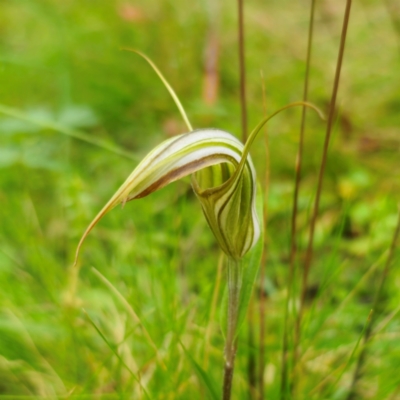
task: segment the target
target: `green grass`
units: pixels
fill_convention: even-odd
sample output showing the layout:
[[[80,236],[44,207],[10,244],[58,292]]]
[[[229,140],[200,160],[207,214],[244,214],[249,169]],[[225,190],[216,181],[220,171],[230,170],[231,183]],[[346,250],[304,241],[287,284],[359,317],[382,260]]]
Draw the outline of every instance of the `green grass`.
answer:
[[[182,181],[107,215],[87,239],[81,257],[81,268],[75,294],[71,297],[70,271],[76,245],[88,223],[137,163],[107,148],[122,149],[137,159],[170,134],[184,132],[184,127],[170,97],[147,64],[135,55],[118,50],[123,46],[135,47],[150,56],[160,67],[180,97],[195,127],[217,127],[240,135],[236,34],[236,7],[224,1],[218,11],[220,93],[216,105],[207,107],[202,98],[204,48],[210,21],[207,2],[135,2],[140,19],[129,20],[129,3],[118,2],[9,0],[0,9],[0,103],[42,123],[38,126],[2,113],[0,121],[0,399],[36,398],[107,399],[140,398],[165,399],[207,399],[207,390],[192,361],[203,368],[212,386],[221,387],[223,363],[223,339],[220,331],[218,310],[213,310],[213,296],[217,286],[217,308],[221,303],[225,279],[217,280],[219,250],[188,183]],[[364,0],[353,4],[338,102],[338,115],[329,154],[315,241],[315,257],[310,276],[310,302],[306,311],[297,399],[346,399],[360,346],[348,362],[366,323],[395,228],[400,189],[399,166],[400,149],[398,80],[400,36],[394,27],[400,16],[388,10],[393,1]],[[271,182],[268,204],[266,281],[256,284],[251,322],[255,336],[254,344],[248,345],[249,323],[241,331],[232,398],[249,398],[248,356],[257,358],[262,346],[265,350],[264,378],[266,399],[279,399],[284,306],[286,297],[294,166],[301,112],[290,109],[269,124]],[[252,128],[263,116],[260,68],[265,76],[268,113],[302,96],[309,2],[280,1],[245,3],[249,124]],[[378,325],[387,318],[387,324],[372,338],[360,386],[360,399],[395,399],[399,396],[400,330],[399,314],[391,315],[399,307],[399,255],[396,251],[386,285]],[[325,111],[329,102],[344,2],[317,2],[315,37],[311,69],[310,100]],[[310,113],[307,122],[304,168],[299,207],[299,254],[304,254],[325,125]],[[263,141],[260,137],[251,152],[262,181],[266,162]],[[258,337],[260,291],[266,294],[266,336]],[[64,129],[82,132],[103,147],[67,136]],[[47,123],[63,125],[64,134],[50,128]]]

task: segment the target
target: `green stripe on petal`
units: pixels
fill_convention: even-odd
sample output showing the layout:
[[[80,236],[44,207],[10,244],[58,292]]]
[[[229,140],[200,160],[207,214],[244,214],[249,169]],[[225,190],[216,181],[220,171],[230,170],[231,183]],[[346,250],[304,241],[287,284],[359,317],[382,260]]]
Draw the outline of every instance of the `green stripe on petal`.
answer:
[[[257,241],[260,235],[260,228],[255,207],[256,185],[255,172],[250,158],[249,157],[241,174],[237,175],[235,173],[238,164],[235,162],[235,169],[229,169],[225,170],[231,175],[226,180],[221,169],[220,174],[221,180],[220,185],[203,189],[203,185],[198,183],[204,181],[203,174],[208,172],[205,170],[197,171],[192,180],[192,185],[195,192],[202,205],[203,211],[210,226],[221,247],[226,254],[233,258],[238,259],[242,258],[254,245]]]
[[[128,201],[146,196],[170,183],[193,173],[192,185],[195,192],[200,201],[205,215],[211,229],[224,252],[235,259],[241,258],[256,242],[260,233],[259,225],[255,209],[256,179],[255,172],[250,156],[241,164],[244,146],[240,141],[230,134],[221,130],[211,129],[203,129],[177,136],[163,142],[150,152],[139,164],[90,224],[80,240],[76,253],[76,262],[82,243],[90,231],[105,214],[119,204],[124,204]],[[241,165],[241,170],[238,174],[237,168]]]

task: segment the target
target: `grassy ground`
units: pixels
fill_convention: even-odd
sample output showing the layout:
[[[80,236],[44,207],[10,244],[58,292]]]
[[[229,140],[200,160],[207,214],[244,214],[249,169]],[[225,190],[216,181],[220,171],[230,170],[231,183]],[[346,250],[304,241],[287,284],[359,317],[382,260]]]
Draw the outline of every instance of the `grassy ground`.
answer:
[[[240,115],[238,93],[236,8],[230,3],[166,1],[110,2],[38,0],[6,0],[0,11],[0,398],[97,398],[101,399],[142,398],[163,399],[202,399],[208,396],[192,360],[202,367],[217,388],[222,384],[223,340],[219,326],[219,310],[224,283],[224,272],[218,265],[219,251],[187,181],[178,182],[148,197],[111,212],[95,229],[83,247],[79,279],[71,283],[71,265],[77,243],[85,227],[146,152],[168,136],[185,131],[172,100],[147,64],[136,55],[119,50],[123,45],[139,49],[149,55],[163,71],[179,95],[195,127],[219,127],[240,136]],[[315,243],[316,253],[311,274],[301,347],[301,360],[295,399],[346,399],[360,348],[351,356],[366,323],[396,225],[400,188],[399,78],[400,58],[400,11],[394,1],[363,0],[353,3],[332,144],[330,148]],[[257,284],[249,322],[241,332],[233,394],[233,399],[257,398],[257,389],[250,389],[249,360],[253,359],[264,377],[265,399],[279,399],[284,306],[287,293],[290,222],[295,157],[299,134],[300,110],[292,110],[278,116],[269,126],[270,179],[268,205],[266,277]],[[256,1],[245,4],[247,81],[249,124],[252,128],[264,115],[261,70],[264,77],[268,113],[302,96],[309,2],[283,0],[266,2]],[[400,399],[399,251],[394,256],[378,309],[379,315],[358,386],[358,399]],[[317,4],[309,99],[323,110],[328,108],[345,2],[323,0]],[[300,197],[299,224],[300,262],[307,242],[309,214],[315,190],[325,125],[310,113],[307,122],[303,180]],[[215,40],[219,46],[218,99],[210,106],[204,94],[206,50]],[[260,137],[252,152],[262,185],[266,166],[264,141]],[[265,337],[259,337],[259,311],[261,294],[265,294]],[[261,349],[266,353],[264,365],[257,365]]]

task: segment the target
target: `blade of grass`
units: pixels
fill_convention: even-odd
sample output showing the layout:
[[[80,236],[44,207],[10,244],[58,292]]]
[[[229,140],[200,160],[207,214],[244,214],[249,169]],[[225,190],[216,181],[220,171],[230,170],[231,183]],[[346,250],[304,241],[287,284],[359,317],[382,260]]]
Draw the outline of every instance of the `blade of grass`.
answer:
[[[0,113],[32,124],[42,128],[52,130],[60,133],[72,138],[77,139],[116,154],[135,161],[139,161],[140,157],[124,150],[115,145],[106,142],[81,131],[75,129],[71,129],[55,122],[39,120],[31,117],[26,113],[8,106],[0,104]]]
[[[380,304],[383,290],[386,281],[389,273],[395,250],[400,233],[400,204],[399,204],[397,224],[393,235],[391,244],[389,249],[389,253],[383,270],[381,276],[379,284],[373,300],[373,306],[374,313],[371,321],[364,333],[363,348],[359,355],[353,377],[349,393],[346,400],[352,400],[357,398],[357,385],[362,376],[362,368],[366,359],[368,350],[368,343],[371,337],[376,320],[380,314],[377,310]]]
[[[119,355],[115,346],[111,344],[94,322],[86,311],[86,310],[82,309],[83,312],[87,318],[90,323],[109,348],[114,354],[117,358],[123,367],[127,369],[127,370],[138,384],[140,385],[147,398],[150,399],[150,397],[147,391],[142,385],[141,381],[138,377],[136,373],[131,370],[130,368]]]
[[[320,332],[323,325],[330,317],[333,314],[329,314],[325,317],[324,313],[318,313],[316,309],[318,301],[327,288],[334,286],[338,278],[347,265],[347,259],[341,263],[338,263],[336,259],[340,251],[340,245],[342,241],[343,232],[345,224],[345,217],[343,217],[339,224],[339,228],[334,237],[329,239],[329,243],[331,247],[330,255],[326,256],[325,265],[325,272],[321,274],[319,287],[314,297],[309,311],[303,320],[303,331],[307,333],[305,335],[307,341],[304,347],[309,349],[310,343],[314,341],[314,337]],[[343,209],[343,215],[346,215],[348,206],[344,204]],[[311,332],[309,328],[311,324],[313,327]]]
[[[66,388],[63,381],[51,364],[42,354],[39,350],[30,334],[28,330],[25,326],[20,317],[16,314],[17,310],[13,310],[9,308],[5,308],[7,313],[14,321],[19,328],[18,330],[25,344],[27,345],[31,352],[31,354],[36,356],[39,364],[41,364],[48,374],[53,377],[59,386],[66,393]]]
[[[320,382],[315,388],[310,391],[310,395],[317,393],[320,388],[325,384],[326,380],[330,378],[336,371],[340,371],[339,375],[334,382],[330,385],[325,394],[323,398],[333,398],[332,392],[339,382],[347,368],[351,363],[358,348],[366,330],[369,325],[370,325],[373,313],[373,310],[370,310],[365,324],[361,332],[351,353],[345,364],[339,367],[331,374]]]
[[[210,341],[211,334],[212,330],[212,326],[214,319],[217,307],[218,294],[219,294],[222,275],[223,264],[224,258],[224,254],[225,253],[221,252],[219,257],[218,264],[217,276],[212,297],[209,320],[206,330],[205,337],[205,344],[204,359],[203,363],[204,369],[207,369],[209,360],[210,346],[211,346]]]
[[[400,311],[400,305],[390,314],[376,327],[371,334],[371,339],[374,335],[375,336],[384,329],[385,329],[388,324],[393,320]]]
[[[128,302],[125,298],[111,282],[95,268],[93,266],[91,269],[94,274],[108,287],[121,302],[131,317],[133,321],[139,324],[148,342],[155,352],[158,361],[164,370],[168,369],[167,368],[160,355],[158,349],[147,330],[133,308]]]
[[[364,274],[353,288],[342,301],[334,311],[327,316],[324,321],[315,328],[317,332],[311,339],[307,341],[307,349],[312,349],[314,344],[318,338],[320,333],[324,331],[323,327],[343,309],[349,302],[363,285],[367,279],[383,262],[387,258],[388,251],[385,251],[380,257]],[[307,357],[308,350],[306,350],[298,360],[298,366],[303,364],[304,361]],[[339,269],[342,270],[342,268]],[[296,371],[293,372],[296,373]]]
[[[186,349],[184,345],[180,342],[180,344],[185,354],[193,368],[196,374],[199,379],[203,384],[207,390],[211,399],[214,400],[219,400],[220,396],[219,398],[218,392],[213,382],[210,377],[193,358],[190,354]]]
[[[83,393],[87,390],[89,390],[90,386],[94,383],[102,371],[103,367],[104,369],[106,364],[113,356],[112,352],[104,358],[100,365],[93,369],[90,379],[87,380],[83,386],[82,384],[79,388],[79,392]],[[135,328],[134,327],[131,331],[124,336],[123,340],[117,343],[116,346],[119,346],[125,342],[134,332]],[[77,387],[76,387],[72,389],[73,393],[77,392]],[[72,397],[74,398],[78,398],[82,395],[77,396],[76,394]]]
[[[365,333],[369,328],[371,325],[372,320],[374,312],[373,310],[370,310],[367,320],[359,337],[354,347],[352,352],[349,357],[341,372],[332,386],[328,392],[332,392],[342,377],[347,368],[353,360],[355,353],[358,348],[361,341]]]

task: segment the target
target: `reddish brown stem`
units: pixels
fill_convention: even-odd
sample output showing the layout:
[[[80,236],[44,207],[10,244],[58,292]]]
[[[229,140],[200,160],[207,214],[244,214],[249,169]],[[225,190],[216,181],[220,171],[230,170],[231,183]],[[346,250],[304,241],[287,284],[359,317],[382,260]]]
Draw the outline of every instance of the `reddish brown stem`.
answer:
[[[241,116],[242,136],[242,140],[244,144],[247,139],[247,119],[246,96],[246,91],[245,68],[245,61],[244,38],[244,19],[243,4],[243,0],[238,0],[238,36],[239,58],[240,89]]]
[[[289,343],[288,339],[289,331],[289,305],[292,294],[297,250],[297,238],[296,240],[297,230],[298,200],[301,177],[302,165],[304,142],[304,138],[306,115],[307,108],[303,107],[302,112],[298,151],[296,159],[295,172],[295,184],[293,196],[293,204],[291,226],[291,239],[290,262],[288,281],[288,292],[285,306],[284,329],[283,341],[282,358],[281,389],[281,400],[287,399],[288,392],[288,351]],[[303,92],[303,101],[307,103],[308,97],[309,79],[311,59],[312,43],[314,22],[315,0],[311,0],[310,18],[308,34],[306,64]],[[297,362],[294,358],[294,364]]]
[[[338,57],[329,111],[321,164],[319,171],[316,195],[310,223],[309,239],[305,258],[302,281],[300,303],[299,313],[296,319],[295,334],[295,359],[298,360],[299,356],[299,346],[301,339],[301,322],[303,317],[309,274],[313,258],[314,233],[319,210],[320,199],[322,191],[322,187],[328,151],[331,135],[337,96],[339,85],[344,52],[351,7],[352,0],[347,0],[343,23]]]
[[[266,166],[264,182],[265,182],[263,219],[264,233],[264,245],[260,270],[260,300],[259,307],[260,329],[259,334],[260,340],[258,374],[258,399],[263,400],[265,396],[264,381],[265,348],[264,342],[265,332],[265,307],[266,297],[264,287],[265,272],[267,259],[267,240],[268,200],[270,173],[270,163],[269,146],[268,131],[265,127],[265,150]],[[267,106],[265,84],[263,73],[261,73],[262,94],[264,115],[267,115]]]

